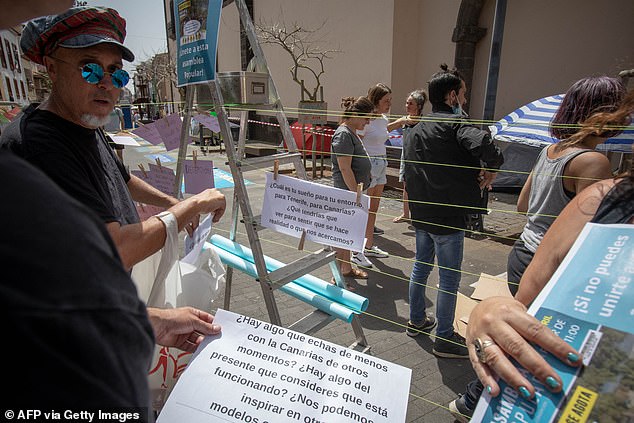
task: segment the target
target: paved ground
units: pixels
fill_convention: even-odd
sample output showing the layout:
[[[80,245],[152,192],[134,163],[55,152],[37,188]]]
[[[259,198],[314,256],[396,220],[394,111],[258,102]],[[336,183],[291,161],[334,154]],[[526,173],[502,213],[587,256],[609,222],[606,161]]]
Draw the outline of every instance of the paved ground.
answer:
[[[370,300],[368,311],[359,317],[373,355],[412,369],[412,376],[407,417],[407,422],[454,422],[446,407],[474,376],[468,360],[440,359],[432,355],[433,340],[423,334],[414,339],[405,335],[404,326],[408,319],[408,279],[414,259],[414,231],[405,223],[393,224],[392,219],[400,213],[402,205],[397,192],[387,192],[379,210],[377,225],[385,230],[385,234],[376,238],[376,245],[392,254],[388,259],[375,259],[375,268],[367,281],[357,281],[357,292]],[[460,292],[469,296],[473,290],[468,286],[477,280],[480,272],[496,275],[505,272],[507,255],[513,238],[517,237],[524,223],[524,218],[514,213],[516,196],[511,194],[491,193],[489,203],[492,212],[484,218],[484,234],[466,240]],[[244,275],[236,273],[232,287],[231,311],[269,321],[259,285]],[[297,240],[266,230],[261,233],[265,254],[289,263],[304,254],[296,250]],[[309,306],[276,290],[276,298],[283,324],[288,326],[313,310]],[[336,320],[317,332],[315,336],[346,347],[355,341],[351,326]],[[255,171],[244,174],[253,184],[248,186],[250,201],[257,215],[261,206],[264,188],[264,171]],[[230,222],[228,214],[213,231],[227,237]],[[127,148],[125,155],[127,164],[148,160]],[[228,170],[225,157],[213,152],[209,155],[218,167]],[[330,279],[328,267],[324,267],[312,274],[325,279]],[[435,298],[435,290],[427,288],[428,303],[432,311]],[[239,227],[238,242],[247,243],[243,227]],[[437,271],[433,271],[428,286],[437,286]],[[305,250],[310,251],[318,250],[319,246],[307,242]],[[225,194],[231,204],[232,189],[225,189]],[[217,307],[222,307],[224,291],[217,301]],[[328,179],[320,180],[328,185]],[[146,149],[142,154],[149,154]]]

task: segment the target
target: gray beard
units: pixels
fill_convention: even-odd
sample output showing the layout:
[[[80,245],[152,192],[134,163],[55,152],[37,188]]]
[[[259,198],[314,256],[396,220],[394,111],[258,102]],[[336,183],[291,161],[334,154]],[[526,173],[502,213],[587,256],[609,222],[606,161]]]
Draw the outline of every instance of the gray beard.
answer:
[[[105,125],[109,120],[109,116],[104,117],[100,118],[94,115],[88,114],[82,114],[81,119],[82,123],[87,127],[94,129]]]

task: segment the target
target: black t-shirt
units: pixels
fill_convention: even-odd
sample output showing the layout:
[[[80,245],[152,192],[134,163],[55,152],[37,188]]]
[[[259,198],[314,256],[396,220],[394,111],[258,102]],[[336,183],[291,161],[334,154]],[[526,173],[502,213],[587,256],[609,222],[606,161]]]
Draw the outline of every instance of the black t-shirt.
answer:
[[[129,174],[97,131],[80,126],[66,120],[53,113],[37,109],[34,104],[25,109],[23,114],[4,130],[0,139],[0,147],[10,150],[40,169],[72,197],[79,201],[95,212],[105,223],[117,221],[122,224],[137,223],[139,219],[126,185],[130,178]]]
[[[2,201],[2,229],[0,233],[0,317],[2,324],[2,339],[3,384],[8,387],[3,395],[3,402],[15,409],[25,406],[39,409],[56,407],[56,412],[71,407],[83,410],[92,407],[149,407],[149,393],[147,375],[154,347],[154,339],[145,306],[139,299],[134,284],[123,268],[116,250],[104,226],[94,214],[64,193],[41,172],[12,154],[0,150],[0,197]]]

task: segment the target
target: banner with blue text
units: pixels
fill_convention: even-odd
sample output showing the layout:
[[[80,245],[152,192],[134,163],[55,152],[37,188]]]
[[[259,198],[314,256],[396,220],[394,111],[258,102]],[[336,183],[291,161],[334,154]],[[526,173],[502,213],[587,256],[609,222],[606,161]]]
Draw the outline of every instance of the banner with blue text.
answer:
[[[177,65],[178,87],[203,83],[215,80],[218,33],[223,0],[179,0],[174,3],[174,12],[177,47]]]
[[[571,368],[540,347],[534,347],[562,378],[564,391],[554,394],[532,375],[516,363],[519,370],[536,388],[535,398],[530,400],[523,399],[512,386],[500,381],[501,394],[493,398],[484,393],[473,416],[472,422],[548,422],[567,423],[630,421],[634,416],[630,402],[634,395],[634,383],[631,375],[634,367],[634,250],[634,225],[618,224],[606,225],[588,223],[584,228],[559,268],[528,310],[544,325],[582,354],[584,366],[580,368]]]

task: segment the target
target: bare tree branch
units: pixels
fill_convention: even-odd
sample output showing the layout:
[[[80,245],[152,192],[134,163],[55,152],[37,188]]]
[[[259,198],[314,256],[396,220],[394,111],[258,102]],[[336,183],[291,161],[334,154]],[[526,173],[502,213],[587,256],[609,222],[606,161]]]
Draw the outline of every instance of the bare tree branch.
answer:
[[[262,21],[256,26],[260,40],[263,44],[277,45],[289,54],[293,63],[289,70],[292,80],[300,86],[300,90],[312,101],[317,101],[317,96],[322,83],[321,78],[325,73],[324,61],[333,58],[334,54],[342,52],[338,49],[323,49],[324,42],[322,38],[317,38],[318,32],[324,28],[326,22],[314,30],[309,30],[295,23],[289,26],[280,21],[281,23],[272,24]],[[306,84],[305,79],[308,75],[314,82]]]
[[[167,53],[158,53],[136,66],[136,73],[143,75],[144,79],[150,83],[156,96],[156,101],[160,103],[163,101],[159,87],[161,83],[168,81],[174,87],[176,87],[176,67]]]

